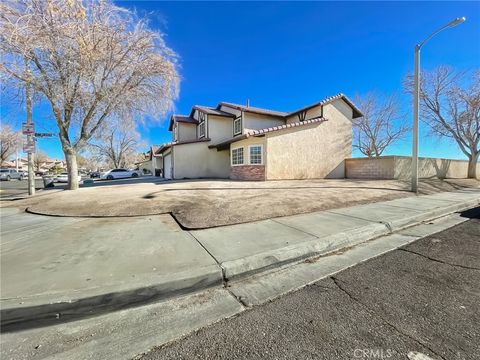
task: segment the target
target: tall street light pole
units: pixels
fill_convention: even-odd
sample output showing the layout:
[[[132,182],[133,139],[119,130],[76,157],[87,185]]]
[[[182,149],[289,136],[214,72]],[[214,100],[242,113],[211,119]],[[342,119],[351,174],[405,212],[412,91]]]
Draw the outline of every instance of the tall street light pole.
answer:
[[[414,80],[414,84],[413,123],[413,133],[412,156],[412,172],[411,191],[417,193],[418,191],[418,137],[420,90],[420,51],[422,46],[433,37],[445,29],[453,27],[465,21],[466,17],[461,17],[451,21],[451,22],[435,31],[419,44],[415,45],[415,61]]]

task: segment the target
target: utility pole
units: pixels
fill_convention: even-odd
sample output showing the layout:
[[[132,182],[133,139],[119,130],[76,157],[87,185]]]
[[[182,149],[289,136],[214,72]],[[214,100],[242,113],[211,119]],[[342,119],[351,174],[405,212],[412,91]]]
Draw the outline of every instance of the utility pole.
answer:
[[[31,148],[28,149],[28,191],[29,195],[34,195],[35,193],[34,155],[35,148],[33,145],[33,149]],[[32,115],[32,91],[31,86],[28,82],[26,85],[26,115],[27,119],[26,120],[27,126],[33,126]],[[34,144],[34,138],[30,131],[27,135],[27,144]]]

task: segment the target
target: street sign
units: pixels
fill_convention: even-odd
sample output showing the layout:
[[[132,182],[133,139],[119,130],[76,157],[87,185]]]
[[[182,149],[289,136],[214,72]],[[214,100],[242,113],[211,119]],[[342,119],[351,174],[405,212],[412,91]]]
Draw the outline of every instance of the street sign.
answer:
[[[35,151],[35,142],[32,138],[30,141],[28,140],[24,142],[23,147],[23,152],[28,153],[34,153]]]
[[[23,152],[26,153],[35,153],[35,146],[30,146],[32,147],[24,145],[23,148]]]
[[[23,123],[22,126],[22,133],[25,135],[33,135],[35,134],[35,130],[34,125],[33,123]]]
[[[34,136],[37,137],[53,137],[56,135],[53,133],[35,133]]]

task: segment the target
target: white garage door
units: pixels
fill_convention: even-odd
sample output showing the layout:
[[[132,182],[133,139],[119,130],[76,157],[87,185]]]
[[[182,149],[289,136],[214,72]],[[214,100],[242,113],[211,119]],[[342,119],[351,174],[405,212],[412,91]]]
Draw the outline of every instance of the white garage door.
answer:
[[[164,178],[167,179],[171,179],[172,177],[172,173],[171,175],[172,170],[171,165],[171,154],[169,154],[164,157]]]

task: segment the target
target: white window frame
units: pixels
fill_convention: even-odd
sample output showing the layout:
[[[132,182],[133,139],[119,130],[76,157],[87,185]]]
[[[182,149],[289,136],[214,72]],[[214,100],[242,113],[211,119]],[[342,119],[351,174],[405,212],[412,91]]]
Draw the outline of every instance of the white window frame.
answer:
[[[248,146],[248,164],[251,165],[260,165],[258,166],[264,165],[264,159],[263,144],[252,144]],[[251,160],[251,148],[253,147],[260,147],[260,151],[261,161],[260,163],[252,163]]]
[[[242,146],[239,147],[231,148],[230,152],[231,166],[241,166],[245,165],[245,148]],[[242,163],[236,164],[233,163],[233,151],[236,150],[240,150],[238,149],[242,149]]]
[[[242,134],[242,116],[238,116],[240,117],[235,118],[233,122],[233,134],[234,136]],[[236,131],[236,125],[237,121],[238,121],[240,125],[239,127],[239,131]]]
[[[199,123],[198,128],[199,139],[205,137],[205,120],[203,120],[203,121]],[[203,135],[202,132],[202,126],[203,128]]]

